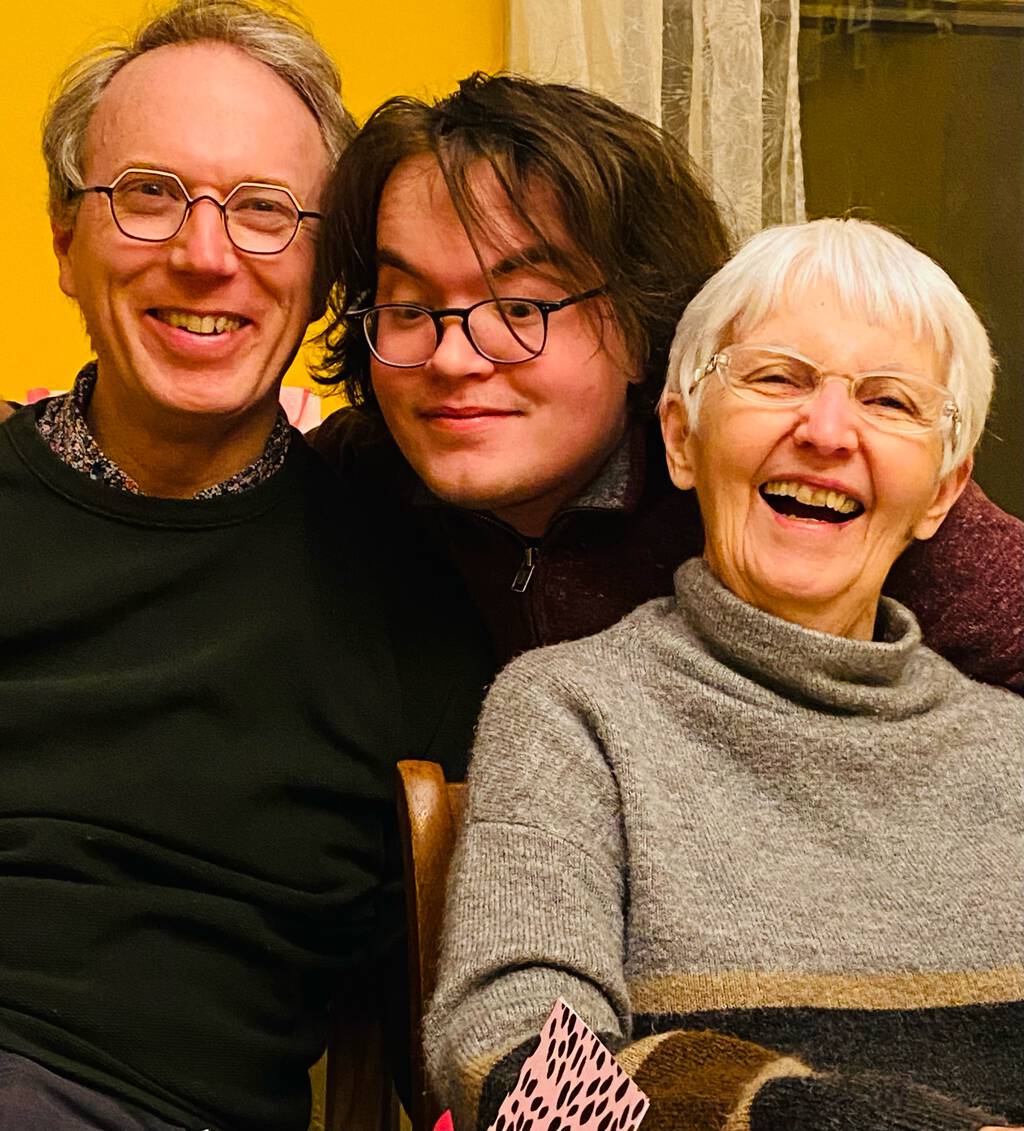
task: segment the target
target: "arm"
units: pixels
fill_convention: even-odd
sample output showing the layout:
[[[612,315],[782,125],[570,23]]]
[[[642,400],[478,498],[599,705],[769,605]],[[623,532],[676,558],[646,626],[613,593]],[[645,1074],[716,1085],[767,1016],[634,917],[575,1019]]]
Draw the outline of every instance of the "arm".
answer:
[[[556,997],[562,996],[607,1043],[653,1101],[643,1131],[891,1131],[971,1131],[1000,1119],[899,1077],[816,1072],[810,1062],[713,1030],[670,1030],[634,1041],[626,967],[626,860],[617,777],[603,755],[601,710],[565,675],[573,670],[551,651],[524,656],[498,678],[484,706],[471,768],[468,816],[452,869],[437,991],[426,1022],[426,1044],[430,1073],[443,1100],[456,1112],[456,1126],[486,1128],[514,1082]]]
[[[918,616],[926,643],[972,678],[1024,693],[1024,523],[995,506],[972,480],[932,539],[913,543],[893,566],[884,592],[908,606]]]
[[[437,989],[427,1020],[425,1041],[431,1075],[440,1094],[455,1113],[455,1126],[472,1127],[485,1081],[498,1103],[512,1083],[556,997],[563,996],[598,1033],[620,1044],[628,1031],[630,1010],[623,972],[623,860],[617,790],[585,714],[569,693],[546,679],[541,687],[536,654],[517,661],[498,678],[485,703],[471,765],[467,818],[452,865]]]

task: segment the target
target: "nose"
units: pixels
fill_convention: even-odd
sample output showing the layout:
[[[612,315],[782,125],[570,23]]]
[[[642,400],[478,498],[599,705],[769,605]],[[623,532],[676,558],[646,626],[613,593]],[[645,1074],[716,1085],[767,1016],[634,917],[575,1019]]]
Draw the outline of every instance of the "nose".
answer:
[[[228,237],[220,208],[212,200],[200,199],[194,202],[181,229],[173,238],[170,256],[171,265],[177,270],[189,273],[225,277],[232,275],[238,269],[238,252]]]
[[[439,377],[447,379],[486,379],[495,373],[496,365],[481,355],[470,342],[460,318],[455,316],[445,319],[440,341],[427,365],[429,371]]]
[[[859,418],[851,395],[849,383],[842,378],[826,378],[813,398],[798,408],[799,418],[793,437],[800,443],[812,446],[825,454],[855,450],[859,445]]]

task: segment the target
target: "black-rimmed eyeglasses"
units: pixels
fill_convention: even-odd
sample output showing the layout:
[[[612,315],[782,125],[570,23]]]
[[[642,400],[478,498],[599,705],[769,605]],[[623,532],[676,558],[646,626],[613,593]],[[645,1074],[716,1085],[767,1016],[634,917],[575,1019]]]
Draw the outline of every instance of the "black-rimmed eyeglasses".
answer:
[[[459,318],[468,341],[475,351],[487,360],[501,364],[517,364],[539,356],[545,348],[548,332],[548,320],[551,314],[604,293],[607,288],[600,286],[558,301],[508,297],[484,300],[465,308],[431,309],[412,303],[386,303],[347,312],[345,318],[360,321],[370,350],[380,363],[397,368],[415,368],[429,361],[441,343],[446,318]]]
[[[320,219],[321,213],[303,209],[290,190],[283,186],[254,182],[239,182],[222,201],[206,193],[192,197],[177,174],[153,169],[128,168],[110,184],[84,187],[76,193],[97,193],[107,195],[115,225],[126,237],[147,242],[163,242],[172,238],[181,230],[194,206],[201,201],[208,201],[220,210],[228,238],[239,251],[256,255],[269,255],[281,252],[291,243],[304,219]]]

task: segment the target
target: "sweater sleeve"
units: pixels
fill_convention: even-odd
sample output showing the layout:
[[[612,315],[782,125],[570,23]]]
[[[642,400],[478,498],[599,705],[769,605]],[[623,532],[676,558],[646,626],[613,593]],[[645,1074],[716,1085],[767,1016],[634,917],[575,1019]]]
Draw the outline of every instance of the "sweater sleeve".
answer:
[[[909,607],[920,622],[925,642],[970,677],[1024,694],[1024,523],[993,504],[972,480],[932,539],[913,543],[892,567],[884,592]]]
[[[437,1091],[455,1115],[456,1126],[473,1126],[484,1081],[505,1058],[535,1037],[558,996],[569,1002],[593,1029],[615,1044],[629,1038],[630,1008],[623,971],[623,848],[616,782],[605,760],[593,716],[556,678],[541,678],[542,652],[519,659],[498,677],[484,705],[470,768],[467,817],[451,869],[437,988],[425,1025],[425,1042],[429,1069]],[[512,1083],[525,1052],[509,1070]]]
[[[618,782],[604,755],[601,714],[548,651],[523,656],[499,676],[484,706],[470,770],[467,818],[452,866],[437,989],[424,1027],[428,1069],[441,1100],[454,1111],[456,1127],[486,1129],[518,1074],[556,998],[563,997],[617,1054],[619,1061],[653,1101],[643,1131],[936,1131],[967,1131],[1002,1120],[902,1079],[819,1074],[810,1062],[721,1032],[676,1030],[634,1040],[625,966],[626,865]]]

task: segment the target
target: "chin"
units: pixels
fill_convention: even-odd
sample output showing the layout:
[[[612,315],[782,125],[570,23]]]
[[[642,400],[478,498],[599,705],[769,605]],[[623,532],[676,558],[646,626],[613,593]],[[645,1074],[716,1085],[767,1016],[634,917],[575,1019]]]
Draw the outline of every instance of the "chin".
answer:
[[[433,480],[425,478],[424,482],[433,494],[446,503],[462,509],[478,511],[489,511],[502,506],[502,498],[484,490],[477,486],[466,486],[443,480]]]
[[[217,389],[208,385],[191,390],[173,389],[160,399],[168,409],[185,415],[212,417],[231,417],[244,415],[276,399],[276,389],[258,396],[252,389],[242,390]]]
[[[505,495],[504,484],[492,481],[480,475],[478,466],[476,475],[469,469],[453,466],[426,466],[410,460],[411,466],[431,492],[445,502],[457,507],[474,510],[489,510],[501,505]]]
[[[788,603],[804,602],[816,607],[828,602],[840,599],[852,590],[856,582],[856,578],[833,579],[814,571],[808,572],[797,571],[781,577],[777,575],[764,580],[758,587],[762,592],[771,594]]]

